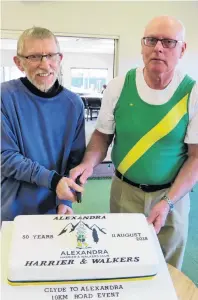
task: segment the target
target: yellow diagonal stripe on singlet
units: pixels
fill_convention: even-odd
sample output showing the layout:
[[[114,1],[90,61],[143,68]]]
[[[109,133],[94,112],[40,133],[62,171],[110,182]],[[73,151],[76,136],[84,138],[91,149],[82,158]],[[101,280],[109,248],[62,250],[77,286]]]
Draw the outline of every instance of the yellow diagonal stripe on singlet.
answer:
[[[166,115],[160,122],[141,138],[133,147],[127,154],[121,162],[118,167],[118,171],[122,174],[124,174],[140,157],[144,155],[144,153],[158,141],[172,131],[186,113],[187,111],[187,104],[188,94],[182,98]]]

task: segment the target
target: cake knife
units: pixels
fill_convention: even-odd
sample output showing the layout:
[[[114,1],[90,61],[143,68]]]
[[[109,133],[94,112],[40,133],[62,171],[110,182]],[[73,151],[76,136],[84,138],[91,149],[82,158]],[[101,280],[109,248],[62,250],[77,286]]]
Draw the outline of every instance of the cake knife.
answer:
[[[76,190],[77,203],[81,203],[82,201],[82,193],[81,192],[77,192]],[[80,178],[81,175],[76,178],[76,183],[79,185],[81,185]]]

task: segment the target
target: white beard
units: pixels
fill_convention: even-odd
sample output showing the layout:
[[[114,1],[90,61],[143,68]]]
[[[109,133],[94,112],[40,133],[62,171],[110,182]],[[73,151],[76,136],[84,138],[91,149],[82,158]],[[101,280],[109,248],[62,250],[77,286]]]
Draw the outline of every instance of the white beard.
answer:
[[[27,75],[28,80],[39,90],[42,92],[46,92],[45,93],[49,91],[52,87],[57,79],[55,76],[55,78],[53,82],[52,82],[50,86],[48,86],[45,84],[38,84],[33,80],[31,80]]]

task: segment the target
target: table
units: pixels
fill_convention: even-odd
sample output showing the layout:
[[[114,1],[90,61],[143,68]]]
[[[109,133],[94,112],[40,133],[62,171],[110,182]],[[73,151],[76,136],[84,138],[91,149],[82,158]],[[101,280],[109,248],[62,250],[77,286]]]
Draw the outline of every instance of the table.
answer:
[[[98,299],[107,300],[170,300],[176,300],[178,299],[170,276],[156,235],[153,226],[150,224],[151,237],[155,244],[159,262],[159,267],[158,274],[151,280],[146,280],[126,282],[100,283],[68,284],[29,286],[10,286],[7,282],[7,264],[9,256],[9,251],[10,239],[12,232],[12,222],[3,222],[2,227],[2,285],[1,283],[2,300],[28,300],[64,300],[89,299],[94,300]],[[77,292],[70,291],[75,288]],[[108,286],[108,290],[104,289]]]
[[[80,97],[83,97],[87,99],[91,98],[94,99],[102,99],[103,95],[101,94],[82,94],[84,95],[80,95]]]
[[[192,281],[185,275],[180,271],[174,267],[168,264],[168,269],[172,279],[179,300],[198,300],[198,289]]]

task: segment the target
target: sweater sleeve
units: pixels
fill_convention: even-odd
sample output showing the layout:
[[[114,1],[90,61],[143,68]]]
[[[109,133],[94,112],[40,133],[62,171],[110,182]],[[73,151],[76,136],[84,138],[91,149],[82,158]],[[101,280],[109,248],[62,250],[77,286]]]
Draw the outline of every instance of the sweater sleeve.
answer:
[[[52,187],[51,186],[51,180],[53,176],[55,171],[51,171],[47,169],[41,165],[37,162],[30,159],[21,154],[18,146],[17,139],[13,131],[9,120],[4,112],[1,112],[2,127],[1,136],[1,169],[2,175],[6,177],[15,179],[19,181],[23,181],[27,182],[48,188]]]
[[[60,200],[57,196],[56,198],[56,206],[61,205],[59,204],[63,204],[69,206],[71,209],[72,207],[72,201],[68,200]]]

